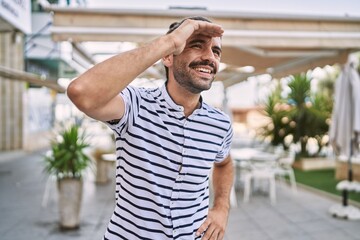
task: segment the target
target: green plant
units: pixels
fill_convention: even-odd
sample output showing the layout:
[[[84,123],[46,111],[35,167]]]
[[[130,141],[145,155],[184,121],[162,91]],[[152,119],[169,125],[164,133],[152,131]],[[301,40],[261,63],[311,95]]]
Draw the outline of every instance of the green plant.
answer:
[[[51,152],[45,156],[45,170],[49,173],[54,175],[58,178],[63,178],[67,177],[76,178],[81,178],[83,171],[90,165],[91,161],[89,157],[83,152],[89,145],[86,141],[86,137],[84,131],[82,134],[80,131],[79,126],[74,124],[64,130],[60,131],[59,135],[51,142]]]
[[[286,149],[287,147],[285,143],[285,137],[291,133],[291,125],[289,125],[289,110],[281,97],[281,88],[279,84],[278,86],[271,94],[267,96],[266,101],[264,104],[263,114],[270,120],[270,124],[268,124],[261,129],[261,134],[266,137],[271,137],[271,145],[276,146],[281,144]]]
[[[317,142],[318,150],[315,156],[319,155],[323,146],[328,143],[323,141],[323,138],[327,133],[329,129],[329,120],[331,116],[332,108],[333,104],[332,97],[333,88],[330,83],[335,81],[330,79],[330,75],[324,80],[319,82],[318,86],[319,90],[313,94],[311,91],[311,77],[307,74],[302,73],[298,75],[293,76],[289,84],[291,91],[288,97],[289,103],[293,104],[292,118],[296,123],[296,129],[294,133],[294,142],[300,142],[301,148],[300,156],[309,156],[306,147],[309,138],[314,138]]]
[[[308,138],[306,132],[306,128],[308,124],[309,114],[307,103],[310,99],[311,87],[311,79],[308,74],[301,73],[303,74],[298,74],[290,77],[290,81],[288,85],[291,90],[288,96],[288,102],[294,107],[292,112],[291,117],[296,123],[296,126],[294,134],[294,142],[300,142],[301,148],[301,154],[306,156],[306,146]]]
[[[285,139],[289,136],[293,143],[300,143],[301,149],[297,155],[297,159],[304,157],[319,156],[322,149],[328,143],[324,137],[328,133],[329,127],[329,120],[331,116],[332,108],[333,104],[332,97],[333,88],[330,83],[335,81],[331,77],[335,74],[327,75],[326,84],[322,81],[319,82],[318,91],[316,92],[311,91],[311,83],[312,79],[310,74],[303,73],[288,77],[288,86],[289,90],[288,95],[283,97],[284,90],[279,85],[267,98],[263,110],[263,114],[270,119],[270,123],[265,126],[261,129],[261,134],[266,137],[271,137],[271,145],[277,145],[282,144],[285,150],[288,147]],[[317,153],[308,154],[307,144],[310,138],[313,138],[317,141],[318,149]]]
[[[333,103],[332,99],[327,95],[322,93],[316,93],[312,98],[312,105],[308,108],[309,114],[306,130],[306,136],[316,139],[318,147],[317,155],[319,155],[322,149],[329,142],[324,142],[323,139],[324,135],[329,131],[329,120],[331,116],[332,109]]]

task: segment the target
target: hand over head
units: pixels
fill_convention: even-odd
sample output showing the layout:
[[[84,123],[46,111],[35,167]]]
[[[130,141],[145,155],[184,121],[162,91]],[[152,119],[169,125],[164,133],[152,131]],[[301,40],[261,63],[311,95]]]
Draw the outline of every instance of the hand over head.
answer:
[[[208,19],[200,17],[196,17],[192,18],[189,18],[182,21],[178,23],[178,22],[171,24],[168,33],[170,35],[174,45],[174,49],[173,54],[176,55],[180,54],[183,50],[186,44],[186,42],[192,35],[199,34],[210,37],[221,37],[224,31],[222,27],[217,24],[211,23]]]

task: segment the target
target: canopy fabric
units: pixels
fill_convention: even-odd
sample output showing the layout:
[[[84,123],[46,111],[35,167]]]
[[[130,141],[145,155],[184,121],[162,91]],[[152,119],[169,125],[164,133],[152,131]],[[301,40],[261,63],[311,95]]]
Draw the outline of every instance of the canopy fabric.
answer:
[[[225,74],[221,73],[217,80],[223,81],[225,88],[247,79],[250,76],[268,73],[277,78],[306,71],[314,68],[337,63],[344,64],[349,53],[360,50],[360,18],[348,16],[340,17],[312,16],[300,16],[284,14],[278,14],[266,15],[258,13],[208,11],[209,10],[180,10],[112,9],[69,8],[54,6],[45,8],[53,14],[54,21],[50,31],[54,41],[70,41],[79,45],[86,42],[132,42],[140,44],[148,41],[166,32],[170,23],[186,16],[202,15],[210,18],[224,27],[225,31],[222,41],[222,62],[226,64]],[[241,72],[239,68],[251,65],[254,69],[252,73]],[[88,48],[87,50],[93,57],[97,54],[94,48]],[[113,54],[117,53],[115,48]],[[232,76],[228,76],[230,72]]]
[[[332,116],[332,120],[330,128],[330,140],[336,152],[340,155],[350,157],[351,151],[351,143],[352,139],[355,140],[354,146],[358,146],[360,138],[360,78],[353,61],[349,61],[343,68],[341,73],[336,82],[335,87],[335,103]]]

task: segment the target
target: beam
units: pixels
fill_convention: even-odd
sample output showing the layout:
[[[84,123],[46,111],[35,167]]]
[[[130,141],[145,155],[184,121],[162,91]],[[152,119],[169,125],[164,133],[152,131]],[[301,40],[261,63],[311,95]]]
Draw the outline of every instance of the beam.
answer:
[[[226,30],[221,43],[225,46],[244,46],[284,48],[286,47],[299,48],[304,48],[308,47],[315,48],[334,48],[338,49],[351,48],[360,48],[360,32],[335,32],[311,31],[271,30]],[[84,27],[62,26],[54,26],[51,28],[52,36],[54,41],[66,41],[71,40],[72,42],[97,41],[146,42],[166,33],[166,29],[162,28],[139,28],[119,27],[115,28],[105,27]]]
[[[222,81],[225,89],[231,86],[241,82],[247,80],[248,78],[249,77],[257,75],[257,74],[252,73],[246,74],[236,73],[232,75],[233,76],[227,79]]]
[[[84,48],[85,47],[82,47],[80,43],[72,43],[72,46],[75,51],[87,61],[91,64],[94,65],[96,64],[96,62],[92,57]]]
[[[317,67],[323,67],[327,65],[339,64],[343,64],[346,62],[351,51],[342,51],[342,52],[337,55],[338,56],[324,58],[318,57],[312,57],[304,58],[288,62],[280,65],[274,66],[270,71],[270,69],[266,72],[271,74],[272,76],[277,78],[292,74],[309,71],[307,70],[312,69],[313,69]]]
[[[52,33],[54,41],[66,41],[70,39],[74,41],[119,41],[146,42],[157,36],[165,34],[170,23],[187,16],[201,15],[209,17],[215,22],[223,26],[225,30],[223,41],[224,45],[267,47],[297,47],[328,48],[333,47],[342,49],[347,48],[360,48],[360,17],[336,17],[277,14],[261,14],[238,12],[230,12],[195,10],[147,10],[113,9],[68,8],[52,6],[46,9],[54,12]]]
[[[173,9],[169,10],[125,9],[105,9],[83,8],[74,8],[53,6],[46,9],[54,14],[54,26],[68,26],[91,27],[131,27],[136,28],[143,27],[154,28],[158,27],[166,29],[170,23],[185,17],[198,15],[208,17],[221,25],[226,29],[234,29],[261,30],[269,29],[276,30],[329,31],[334,31],[343,30],[356,32],[360,32],[360,25],[359,27],[360,18],[351,16],[337,17],[301,15],[254,13],[219,11],[195,10],[177,10]]]
[[[295,57],[312,56],[316,55],[317,56],[324,56],[322,57],[329,56],[334,56],[338,54],[338,51],[332,50],[273,50],[263,49],[247,46],[238,46],[239,49],[245,52],[247,52],[257,56],[266,58],[269,57],[282,57]]]
[[[34,74],[17,70],[9,68],[2,66],[0,66],[0,76],[6,79],[8,79],[20,81],[24,81],[38,86],[42,86],[47,87],[60,93],[65,93],[66,89],[55,82],[57,81],[47,80],[43,80],[38,76]]]

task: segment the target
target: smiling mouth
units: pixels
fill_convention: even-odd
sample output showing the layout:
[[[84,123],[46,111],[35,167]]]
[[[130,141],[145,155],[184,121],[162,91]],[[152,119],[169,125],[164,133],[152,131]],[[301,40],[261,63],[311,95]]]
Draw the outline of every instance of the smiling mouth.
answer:
[[[197,72],[210,74],[214,72],[211,70],[211,69],[199,67],[195,67],[194,70],[198,71]]]
[[[200,73],[209,74],[216,74],[217,70],[215,63],[207,60],[203,60],[205,61],[192,62],[189,66],[191,68]]]

